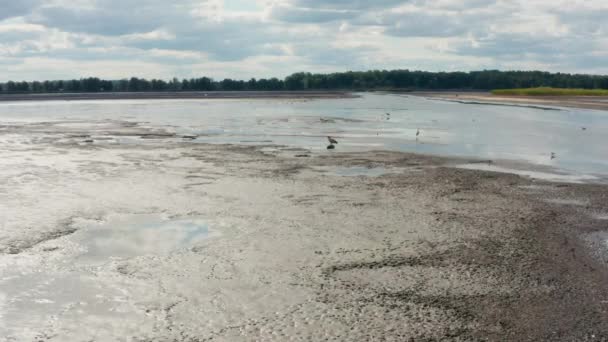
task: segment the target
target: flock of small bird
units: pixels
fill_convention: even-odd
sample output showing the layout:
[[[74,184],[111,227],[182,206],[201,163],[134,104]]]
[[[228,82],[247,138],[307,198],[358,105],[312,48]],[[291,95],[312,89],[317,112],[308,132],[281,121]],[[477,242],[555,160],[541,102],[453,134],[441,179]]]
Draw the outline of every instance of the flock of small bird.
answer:
[[[329,144],[327,147],[328,150],[332,150],[335,149],[338,142],[336,139],[330,136],[327,136],[328,142],[329,140]],[[417,142],[421,133],[420,129],[418,128],[415,135],[416,136],[416,140]],[[552,160],[557,158],[557,156],[555,152],[551,152],[550,159]],[[385,118],[387,121],[390,120],[390,116],[391,114],[387,112],[386,114],[385,112]],[[581,130],[585,131],[588,129],[585,127],[581,127]]]

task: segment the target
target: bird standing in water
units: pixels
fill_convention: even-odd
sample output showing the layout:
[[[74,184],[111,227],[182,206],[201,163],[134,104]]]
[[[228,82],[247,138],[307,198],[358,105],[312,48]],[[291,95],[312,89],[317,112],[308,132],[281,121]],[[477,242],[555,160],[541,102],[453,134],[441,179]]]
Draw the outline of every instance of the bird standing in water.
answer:
[[[327,147],[328,150],[335,149],[335,144],[338,144],[337,140],[336,140],[330,136],[327,136],[327,138],[330,144]]]
[[[420,134],[420,130],[418,129],[417,128],[416,137],[416,139],[417,141]]]

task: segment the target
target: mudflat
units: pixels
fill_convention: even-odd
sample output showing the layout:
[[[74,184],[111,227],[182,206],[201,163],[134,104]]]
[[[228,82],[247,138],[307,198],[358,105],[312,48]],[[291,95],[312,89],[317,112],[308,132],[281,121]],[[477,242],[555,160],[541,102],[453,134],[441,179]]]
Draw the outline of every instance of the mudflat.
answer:
[[[602,110],[608,110],[608,97],[604,96],[514,96],[494,95],[488,92],[449,92],[414,92],[413,95],[459,102],[470,103],[507,103],[519,105],[553,106],[560,107],[580,108]]]
[[[354,153],[318,152],[275,146],[204,145],[128,121],[10,124],[1,128],[3,165],[0,175],[0,211],[3,215],[0,243],[1,337],[21,341],[112,340],[174,341],[328,340],[345,341],[470,340],[542,340],[563,341],[608,339],[608,279],[605,244],[608,213],[605,185],[553,183],[502,173],[463,169],[453,166],[471,161],[383,151]]]

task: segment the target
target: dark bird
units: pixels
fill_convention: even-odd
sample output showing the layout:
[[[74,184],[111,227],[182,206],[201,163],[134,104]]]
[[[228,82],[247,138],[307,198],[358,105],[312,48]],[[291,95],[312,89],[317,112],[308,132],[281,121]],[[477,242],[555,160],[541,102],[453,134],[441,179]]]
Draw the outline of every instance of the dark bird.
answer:
[[[555,159],[556,158],[556,154],[553,152],[551,152],[551,160]]]
[[[327,146],[327,149],[330,150],[335,149],[335,145],[331,144]]]
[[[331,145],[336,144],[338,144],[338,142],[334,139],[332,137],[328,136],[327,138]]]
[[[418,129],[417,129],[416,136],[417,138],[420,134],[420,130]]]
[[[587,128],[585,127],[581,127],[581,128],[584,132]]]

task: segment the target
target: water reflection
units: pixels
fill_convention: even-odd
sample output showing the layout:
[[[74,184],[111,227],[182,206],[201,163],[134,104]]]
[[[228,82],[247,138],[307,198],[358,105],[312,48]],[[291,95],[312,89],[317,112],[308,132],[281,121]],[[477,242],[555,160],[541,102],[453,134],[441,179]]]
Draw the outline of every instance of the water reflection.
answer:
[[[335,136],[340,142],[337,151],[352,151],[384,149],[444,155],[477,157],[485,159],[513,159],[575,171],[608,174],[608,150],[604,147],[608,138],[608,112],[577,109],[549,110],[522,107],[467,104],[432,100],[416,97],[393,95],[365,94],[361,98],[305,101],[267,100],[190,100],[55,102],[40,103],[0,104],[0,122],[28,121],[112,119],[145,122],[149,126],[166,128],[182,135],[197,135],[192,143],[277,144],[304,148],[325,153],[326,135]],[[416,132],[419,128],[421,133],[417,141]],[[552,151],[557,158],[551,159]],[[386,113],[391,113],[388,121]]]
[[[150,254],[166,254],[192,245],[208,237],[209,233],[208,225],[204,221],[195,219],[167,220],[151,215],[135,215],[109,222],[99,226],[81,230],[73,235],[73,240],[83,246],[87,250],[78,258],[89,260],[104,260],[110,257],[117,257],[122,258]]]
[[[112,335],[111,319],[123,316],[133,329],[138,329],[133,315],[142,314],[128,302],[128,294],[125,290],[125,279],[114,279],[115,267],[110,265],[111,273],[101,272],[108,261],[118,258],[125,258],[147,255],[167,254],[188,247],[209,237],[209,226],[201,219],[185,219],[171,220],[155,215],[131,215],[109,220],[104,224],[83,227],[71,236],[67,236],[61,248],[52,249],[54,258],[53,267],[46,267],[44,259],[40,260],[34,255],[13,255],[2,259],[0,278],[0,335],[11,341],[30,341],[39,340],[41,327],[49,327],[58,320],[75,326],[65,333],[70,334],[68,339],[77,341],[96,340],[104,334]],[[81,324],[89,329],[77,329]],[[56,265],[68,266],[63,268]]]

